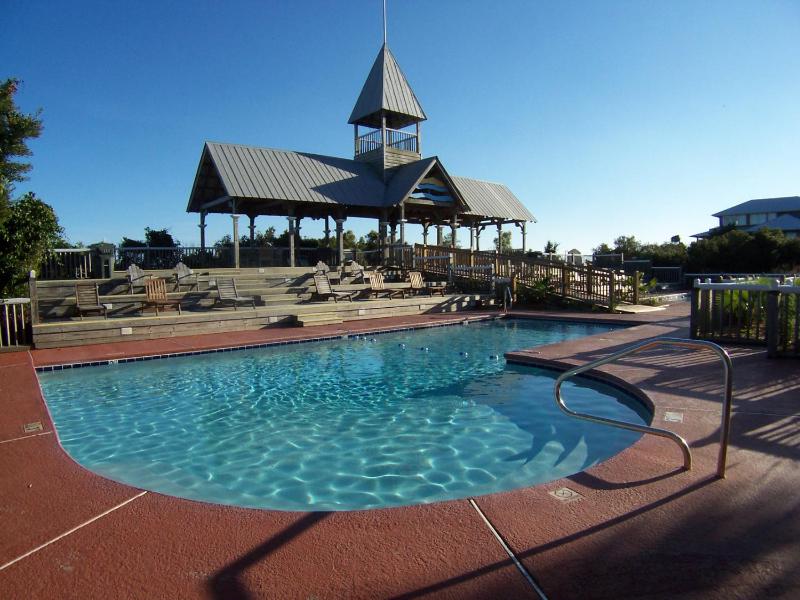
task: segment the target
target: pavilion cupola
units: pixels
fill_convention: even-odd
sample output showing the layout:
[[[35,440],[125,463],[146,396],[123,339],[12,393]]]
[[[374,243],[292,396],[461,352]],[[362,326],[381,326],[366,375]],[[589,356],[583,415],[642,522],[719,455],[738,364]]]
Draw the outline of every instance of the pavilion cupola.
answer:
[[[354,125],[355,159],[372,164],[383,171],[421,159],[421,138],[420,123],[427,118],[419,102],[386,43],[384,43],[377,56],[354,107],[348,122]],[[359,131],[359,126],[367,128],[366,134]]]

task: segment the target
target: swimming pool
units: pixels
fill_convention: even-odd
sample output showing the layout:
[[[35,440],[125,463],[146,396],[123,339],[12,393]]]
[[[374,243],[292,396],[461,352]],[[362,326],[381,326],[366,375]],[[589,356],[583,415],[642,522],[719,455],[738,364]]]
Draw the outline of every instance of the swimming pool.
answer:
[[[541,483],[575,473],[612,456],[634,442],[640,434],[572,419],[559,412],[553,400],[554,372],[504,363],[503,352],[610,331],[615,326],[524,320],[500,320],[265,348],[39,373],[40,382],[64,448],[79,463],[96,473],[140,488],[191,499],[250,507],[286,510],[347,510],[415,504],[479,495]],[[615,388],[586,379],[564,385],[570,407],[612,418],[649,423],[650,415],[640,402]]]

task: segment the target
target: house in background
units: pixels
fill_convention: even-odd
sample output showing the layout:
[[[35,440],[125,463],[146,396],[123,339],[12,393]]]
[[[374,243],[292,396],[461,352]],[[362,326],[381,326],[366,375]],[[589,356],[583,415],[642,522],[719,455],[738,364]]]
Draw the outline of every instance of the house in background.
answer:
[[[719,212],[712,215],[719,218],[719,226],[708,231],[692,235],[693,238],[701,239],[710,237],[720,228],[732,226],[737,229],[752,233],[762,229],[779,229],[789,238],[800,237],[800,196],[788,197],[757,199],[750,200]]]

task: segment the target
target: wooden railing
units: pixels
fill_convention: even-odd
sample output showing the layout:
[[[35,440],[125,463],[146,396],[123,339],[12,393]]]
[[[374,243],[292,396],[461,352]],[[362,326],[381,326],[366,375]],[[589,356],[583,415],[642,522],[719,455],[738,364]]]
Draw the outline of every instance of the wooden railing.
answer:
[[[719,283],[712,283],[709,279],[702,283],[698,278],[694,283],[692,294],[690,328],[692,338],[728,343],[766,345],[769,357],[786,356],[800,358],[800,287],[793,280],[782,286],[776,279],[767,283],[761,283],[757,280]]]
[[[518,285],[537,288],[548,294],[595,305],[603,306],[613,310],[619,302],[639,303],[639,274],[628,276],[618,272],[586,266],[526,257],[518,254],[505,254],[439,246],[425,246],[418,244],[414,246],[413,267],[434,275],[444,276],[489,284],[503,279]]]
[[[193,269],[210,268],[231,268],[234,263],[234,249],[230,247],[182,247],[139,247],[117,248],[116,269],[124,270],[133,263],[147,270],[171,269],[180,261]],[[290,261],[290,248],[278,247],[253,247],[242,245],[240,249],[240,268],[289,266]],[[313,265],[320,260],[330,263],[335,251],[328,248],[304,248],[300,247],[295,249],[296,263],[299,267]]]
[[[41,279],[83,279],[93,277],[96,266],[96,257],[92,248],[69,248],[67,249],[53,249],[47,253],[39,269]]]
[[[388,128],[386,130],[386,146],[390,148],[410,152],[419,152],[418,139],[417,134]],[[357,138],[355,151],[357,156],[363,154],[382,148],[382,139],[381,130],[375,130],[362,135]]]
[[[14,298],[10,299],[0,299],[0,349],[20,349],[28,347],[31,342],[31,314],[29,298]]]

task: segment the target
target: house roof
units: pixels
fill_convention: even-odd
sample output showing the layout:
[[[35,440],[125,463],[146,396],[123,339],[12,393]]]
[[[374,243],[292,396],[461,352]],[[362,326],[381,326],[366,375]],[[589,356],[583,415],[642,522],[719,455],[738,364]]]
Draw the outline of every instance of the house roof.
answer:
[[[382,110],[386,112],[387,127],[397,129],[428,119],[426,115],[387,45],[385,43],[379,51],[350,116],[348,124],[360,124],[380,129]]]
[[[800,211],[800,196],[787,197],[758,199],[750,200],[719,212],[711,216],[720,217],[724,216],[756,213],[785,212]]]
[[[783,231],[800,231],[800,218],[790,215],[782,215],[774,219],[768,221],[762,224],[754,225],[744,228],[745,231],[754,232],[764,229],[779,229]]]
[[[377,170],[366,163],[354,160],[315,154],[231,144],[206,142],[187,207],[187,212],[231,212],[226,200],[235,200],[240,203],[237,212],[270,215],[286,215],[286,203],[301,204],[314,214],[331,212],[331,205],[338,205],[354,216],[373,215],[376,209],[389,209],[404,201],[414,190],[420,180],[435,170],[453,190],[461,214],[481,218],[526,221],[536,221],[534,217],[507,187],[500,184],[449,175],[437,157],[424,159],[391,169],[392,176],[386,184]]]

